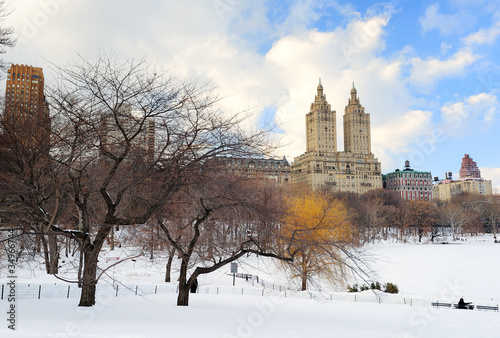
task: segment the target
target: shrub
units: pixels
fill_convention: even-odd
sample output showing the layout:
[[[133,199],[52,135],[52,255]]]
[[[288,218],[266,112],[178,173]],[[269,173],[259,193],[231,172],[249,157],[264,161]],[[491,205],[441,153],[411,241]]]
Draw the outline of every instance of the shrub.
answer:
[[[361,285],[360,287],[360,291],[364,291],[369,290],[369,287],[366,285]]]
[[[393,294],[397,294],[399,291],[398,286],[395,284],[389,282],[384,285],[384,292]]]
[[[347,285],[349,286],[347,286],[348,292],[359,292],[358,286],[357,284],[353,284],[352,286]]]
[[[375,289],[377,290],[381,290],[381,286],[379,282],[372,282],[370,285],[370,289],[375,290]]]

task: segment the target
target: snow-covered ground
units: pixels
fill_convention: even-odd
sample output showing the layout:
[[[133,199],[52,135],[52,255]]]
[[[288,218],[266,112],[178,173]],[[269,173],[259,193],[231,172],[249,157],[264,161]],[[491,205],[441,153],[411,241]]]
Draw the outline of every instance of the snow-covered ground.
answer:
[[[258,273],[267,283],[263,294],[260,284],[237,279],[235,288],[227,269],[200,278],[200,294],[191,294],[189,307],[176,307],[175,283],[169,284],[163,283],[165,262],[160,259],[152,262],[146,258],[126,262],[109,270],[109,274],[124,283],[118,285],[118,297],[110,279],[98,285],[98,302],[94,308],[78,308],[78,290],[71,286],[69,300],[67,296],[68,285],[42,272],[30,271],[24,267],[18,267],[17,275],[16,332],[8,329],[7,313],[10,304],[6,299],[0,300],[0,311],[4,313],[0,331],[0,337],[332,337],[500,337],[500,313],[491,311],[439,309],[430,307],[430,301],[457,302],[460,297],[481,305],[495,305],[500,303],[500,244],[495,244],[489,235],[450,244],[394,244],[385,242],[370,245],[368,249],[376,259],[377,281],[397,283],[400,291],[398,295],[375,294],[370,291],[355,294],[324,289],[320,292],[298,293],[292,290],[284,291],[285,279],[278,274],[278,267],[270,261],[250,257],[240,262],[240,272]],[[6,271],[0,271],[0,283],[7,285]],[[116,251],[105,255],[111,257],[124,254]],[[37,298],[41,286],[41,299]],[[106,264],[104,257],[100,263]]]

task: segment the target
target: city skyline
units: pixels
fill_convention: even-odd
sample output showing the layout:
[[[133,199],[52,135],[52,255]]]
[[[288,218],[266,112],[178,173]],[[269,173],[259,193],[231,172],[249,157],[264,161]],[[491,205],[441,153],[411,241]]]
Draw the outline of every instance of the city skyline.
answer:
[[[81,56],[91,62],[100,52],[112,53],[121,59],[146,57],[162,69],[183,79],[194,79],[214,85],[225,99],[223,107],[229,111],[251,110],[251,124],[261,126],[266,122],[275,122],[284,145],[277,155],[284,155],[291,160],[306,151],[305,118],[320,77],[331,109],[343,113],[353,81],[366,111],[371,117],[372,151],[382,164],[382,173],[391,172],[409,159],[416,171],[428,171],[442,179],[449,170],[457,178],[462,158],[467,153],[476,161],[484,178],[492,180],[494,187],[500,188],[500,162],[499,145],[498,88],[500,81],[500,65],[498,61],[500,26],[499,4],[493,1],[396,1],[391,3],[311,1],[252,1],[234,0],[192,1],[187,5],[169,0],[160,4],[150,0],[140,4],[113,0],[103,3],[92,0],[84,3],[68,0],[6,2],[11,12],[4,25],[12,26],[19,37],[17,46],[8,50],[2,57],[5,62],[43,67],[47,86],[58,81],[51,76],[50,63],[64,66]],[[338,124],[338,145],[343,144],[343,126]]]

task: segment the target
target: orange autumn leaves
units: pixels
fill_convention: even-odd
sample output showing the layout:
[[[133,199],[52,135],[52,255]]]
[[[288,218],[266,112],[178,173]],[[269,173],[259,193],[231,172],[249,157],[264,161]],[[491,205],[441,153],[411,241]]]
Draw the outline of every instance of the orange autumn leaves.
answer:
[[[290,278],[301,280],[301,289],[305,291],[310,283],[316,284],[319,276],[333,283],[342,282],[346,271],[345,266],[346,254],[355,237],[355,231],[350,221],[347,209],[343,202],[317,192],[307,191],[296,192],[286,199],[286,213],[282,220],[282,238],[289,253],[294,256],[294,261],[286,265]]]
[[[296,246],[308,246],[316,244],[327,244],[333,242],[352,242],[355,231],[353,226],[349,221],[349,217],[347,209],[342,201],[334,199],[317,192],[308,191],[306,192],[295,193],[287,199],[287,211],[283,219],[283,233],[284,237],[296,242]]]

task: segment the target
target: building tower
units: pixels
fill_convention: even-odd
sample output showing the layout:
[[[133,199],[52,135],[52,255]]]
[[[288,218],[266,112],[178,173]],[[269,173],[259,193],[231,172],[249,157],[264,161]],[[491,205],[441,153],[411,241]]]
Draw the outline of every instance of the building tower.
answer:
[[[311,102],[310,111],[306,116],[306,148],[308,152],[316,152],[333,153],[337,151],[336,132],[336,112],[331,110],[331,105],[327,102],[326,97],[323,92],[323,87],[320,79],[317,88],[317,94],[313,103]]]
[[[469,154],[465,154],[462,160],[460,172],[459,170],[459,177],[460,179],[471,178],[481,178],[481,174],[476,162],[470,157],[469,158]]]
[[[344,151],[356,154],[371,154],[370,118],[370,114],[366,114],[363,106],[361,106],[354,83],[351,92],[351,97],[348,102],[348,104],[345,108],[344,121]]]
[[[40,144],[49,143],[50,133],[50,120],[48,104],[45,100],[44,91],[44,78],[42,68],[23,65],[16,65],[12,64],[7,74],[5,104],[5,127],[9,128],[17,133],[23,133],[20,139],[25,140],[30,147],[39,147]]]
[[[323,92],[323,87],[320,80],[315,99],[311,106],[310,111],[306,116],[306,152],[295,158],[291,166],[291,180],[292,184],[309,186],[312,190],[323,189],[334,192],[348,192],[363,193],[372,189],[382,188],[381,164],[371,151],[370,126],[369,114],[364,114],[364,108],[360,105],[356,90],[353,86],[349,103],[345,110],[344,123],[346,140],[345,152],[337,151],[336,140],[336,112],[332,111]]]

